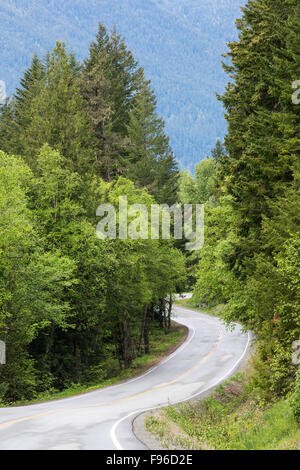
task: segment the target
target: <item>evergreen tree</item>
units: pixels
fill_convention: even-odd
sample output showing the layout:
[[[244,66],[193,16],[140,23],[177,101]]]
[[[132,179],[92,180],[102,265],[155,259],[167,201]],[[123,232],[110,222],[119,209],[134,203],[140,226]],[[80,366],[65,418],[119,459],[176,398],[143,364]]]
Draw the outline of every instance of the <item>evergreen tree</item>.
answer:
[[[45,74],[45,67],[39,58],[34,54],[30,67],[26,69],[20,81],[20,88],[17,88],[12,100],[6,104],[1,111],[0,118],[0,139],[1,149],[10,153],[16,154],[20,154],[23,152],[23,148],[21,136],[25,128],[31,123],[31,114],[30,105],[32,100],[39,92],[41,81]]]
[[[166,135],[164,129],[164,122],[156,115],[156,99],[149,83],[142,76],[142,82],[139,90],[135,98],[135,103],[130,115],[129,123],[127,127],[128,135],[131,143],[127,160],[127,175],[131,179],[140,187],[147,188],[150,193],[154,195],[157,201],[163,203],[172,203],[176,201],[178,186],[178,168],[173,154],[169,145],[169,139]]]
[[[13,140],[4,147],[10,152],[15,152],[25,157],[30,167],[34,168],[39,151],[43,144],[47,143],[57,150],[67,158],[68,166],[82,173],[87,172],[93,162],[94,155],[92,134],[86,118],[82,112],[83,104],[79,86],[79,76],[80,68],[73,55],[67,53],[64,44],[57,43],[53,53],[47,55],[44,67],[37,58],[33,59],[32,66],[25,73],[24,77],[21,81],[22,87],[18,89],[10,112],[5,114],[8,118],[12,117],[13,135]]]
[[[110,36],[105,27],[100,23],[95,42],[91,43],[88,59],[84,61],[81,80],[81,90],[84,101],[84,110],[92,128],[96,139],[95,149],[96,157],[96,165],[98,173],[107,181],[125,172],[126,166],[127,147],[128,143],[127,128],[129,116],[142,72],[132,54],[127,48],[123,39],[113,30]]]
[[[226,150],[224,146],[221,142],[220,139],[217,139],[216,145],[214,149],[212,149],[211,154],[212,158],[218,162],[222,159],[221,158],[225,156],[226,154]]]
[[[153,92],[150,87],[150,82],[146,81],[143,70],[134,59],[131,52],[127,48],[123,39],[114,31],[109,35],[105,27],[100,24],[96,40],[90,47],[89,57],[84,63],[81,82],[81,89],[84,100],[84,109],[96,137],[96,162],[99,169],[98,173],[107,181],[120,174],[125,174],[130,178],[140,187],[145,187],[154,195],[158,201],[166,202],[174,202],[176,198],[178,172],[176,162],[169,145],[169,141],[165,134],[163,121],[156,116],[156,100]]]
[[[243,215],[243,221],[240,232],[245,241],[240,252],[251,257],[258,248],[259,234],[263,216],[271,216],[270,200],[283,195],[287,186],[292,182],[292,166],[299,158],[299,136],[298,132],[299,116],[299,108],[293,106],[291,99],[291,86],[299,72],[299,56],[292,56],[288,43],[291,32],[291,22],[298,8],[297,1],[281,0],[275,2],[268,0],[250,0],[243,10],[244,16],[237,24],[240,31],[239,42],[231,43],[229,56],[233,65],[225,65],[225,69],[233,76],[234,82],[229,84],[222,100],[226,108],[229,132],[226,138],[226,145],[230,158],[224,160],[220,169],[222,181],[226,181],[226,190],[234,196],[236,209]]]
[[[112,94],[110,77],[108,75],[107,70],[109,66],[106,55],[103,52],[104,45],[108,46],[109,39],[105,29],[100,24],[97,39],[97,43],[92,44],[90,48],[90,58],[84,62],[80,83],[80,87],[83,100],[83,109],[95,137],[95,153],[94,170],[96,174],[103,177],[106,181],[110,181],[113,177],[122,172],[120,159],[126,144],[126,139],[115,131],[113,123],[113,115],[115,112],[115,104]]]
[[[89,71],[95,66],[102,62],[104,76],[109,86],[106,93],[107,97],[112,104],[112,110],[111,121],[112,131],[124,137],[127,135],[127,131],[126,126],[129,120],[129,113],[132,106],[141,75],[143,73],[142,69],[134,58],[132,54],[128,49],[123,38],[114,29],[110,36],[105,28],[100,22],[96,41],[91,44],[89,57],[85,63],[85,67]]]
[[[299,300],[294,289],[287,288],[287,279],[295,276],[298,271],[297,257],[298,243],[296,235],[299,229],[299,198],[300,138],[299,129],[300,107],[292,103],[292,83],[300,77],[299,40],[299,2],[295,0],[249,0],[243,11],[243,18],[237,22],[239,33],[239,40],[230,44],[229,55],[233,64],[224,66],[232,78],[222,98],[227,113],[228,133],[225,140],[229,156],[222,159],[217,166],[220,193],[225,195],[233,211],[232,228],[226,236],[230,241],[228,248],[219,260],[211,261],[212,265],[226,270],[233,289],[224,296],[227,303],[225,316],[228,321],[239,320],[257,333],[260,343],[259,381],[267,393],[284,393],[289,390],[295,370],[291,363],[291,342],[300,334]],[[199,287],[204,285],[203,275],[199,272]],[[283,262],[285,253],[289,253],[288,263]]]
[[[20,81],[20,88],[16,88],[15,97],[17,104],[17,109],[18,106],[23,107],[29,102],[33,95],[36,85],[38,85],[43,78],[45,74],[45,67],[41,60],[40,60],[36,54],[35,54],[32,59],[30,67],[24,72],[23,76]]]

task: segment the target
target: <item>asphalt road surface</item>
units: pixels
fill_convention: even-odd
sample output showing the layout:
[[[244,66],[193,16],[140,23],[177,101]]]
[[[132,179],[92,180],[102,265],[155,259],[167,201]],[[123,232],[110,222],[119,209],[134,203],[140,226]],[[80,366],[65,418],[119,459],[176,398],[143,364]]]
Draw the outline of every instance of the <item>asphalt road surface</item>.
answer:
[[[190,399],[204,394],[234,373],[248,353],[250,344],[250,335],[242,333],[240,326],[236,324],[233,331],[228,330],[218,319],[204,314],[179,307],[174,307],[174,319],[189,328],[189,334],[185,343],[170,356],[142,375],[126,382],[86,394],[40,404],[10,408],[0,408],[0,450],[32,450],[36,449],[49,450],[93,450],[97,449],[114,450],[137,450],[146,448],[135,436],[132,429],[132,422],[141,412]]]

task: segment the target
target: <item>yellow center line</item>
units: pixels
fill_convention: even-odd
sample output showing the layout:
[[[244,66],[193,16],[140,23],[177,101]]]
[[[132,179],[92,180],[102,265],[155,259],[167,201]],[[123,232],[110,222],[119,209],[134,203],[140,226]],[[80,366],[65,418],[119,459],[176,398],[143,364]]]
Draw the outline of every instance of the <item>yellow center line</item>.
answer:
[[[19,423],[26,421],[32,420],[41,417],[66,411],[76,410],[97,407],[102,407],[106,405],[110,405],[137,398],[157,391],[167,387],[179,381],[188,375],[196,369],[212,355],[219,345],[223,336],[222,331],[220,327],[218,327],[219,331],[219,336],[217,340],[211,350],[198,362],[192,367],[175,379],[171,381],[161,385],[137,394],[124,398],[98,404],[94,404],[90,405],[80,406],[69,408],[63,408],[49,411],[30,416],[8,421],[0,424],[0,428]]]
[[[198,362],[184,373],[175,379],[171,381],[143,392],[127,397],[120,399],[107,402],[99,404],[88,405],[80,408],[98,407],[106,405],[110,405],[124,401],[134,399],[156,391],[160,390],[180,381],[180,380],[188,375],[196,369],[211,356],[211,355],[217,348],[222,338],[222,333],[220,333],[218,339],[212,349]]]

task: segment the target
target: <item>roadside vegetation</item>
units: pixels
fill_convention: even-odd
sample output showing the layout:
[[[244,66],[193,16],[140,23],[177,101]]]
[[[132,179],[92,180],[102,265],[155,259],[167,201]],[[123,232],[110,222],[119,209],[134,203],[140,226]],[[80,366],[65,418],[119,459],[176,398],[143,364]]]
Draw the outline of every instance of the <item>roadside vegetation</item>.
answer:
[[[146,429],[159,440],[163,448],[172,449],[222,450],[300,450],[300,426],[295,417],[291,405],[291,399],[284,399],[274,402],[265,402],[249,378],[252,373],[248,370],[238,374],[217,388],[209,397],[199,401],[169,407],[147,415],[145,422]]]
[[[242,18],[237,21],[238,40],[228,44],[228,52],[224,59],[224,67],[230,81],[220,98],[224,105],[229,129],[224,143],[218,142],[210,157],[203,160],[195,167],[193,175],[183,170],[180,181],[180,195],[182,204],[196,203],[205,205],[205,242],[201,251],[187,254],[187,268],[188,278],[194,294],[188,305],[199,305],[213,312],[222,304],[221,317],[226,323],[239,322],[245,329],[252,330],[256,339],[256,352],[255,369],[257,373],[256,384],[267,402],[284,398],[294,391],[298,364],[292,359],[294,342],[300,340],[300,239],[299,235],[300,219],[300,140],[299,136],[300,116],[300,105],[296,104],[293,85],[300,75],[299,37],[300,33],[300,6],[298,0],[249,0],[242,9]]]
[[[151,329],[149,335],[150,349],[151,353],[147,354],[135,359],[127,369],[121,369],[118,362],[113,355],[107,359],[101,370],[99,367],[97,378],[89,382],[82,384],[75,383],[62,391],[58,391],[53,388],[39,394],[31,400],[22,400],[10,403],[13,406],[19,406],[47,401],[62,399],[72,396],[85,393],[120,383],[125,380],[133,378],[142,374],[158,363],[173,352],[185,341],[188,332],[187,328],[172,322],[169,330],[165,334],[158,325],[151,325]],[[8,406],[8,403],[3,404],[0,403],[0,407]]]
[[[202,312],[209,315],[214,316],[221,316],[225,306],[224,304],[218,305],[211,307],[206,306],[208,305],[201,305],[194,300],[192,296],[191,298],[187,299],[177,299],[174,301],[174,305],[176,305],[189,309],[196,311]]]
[[[224,67],[230,81],[220,99],[224,105],[228,127],[224,143],[218,142],[210,157],[196,165],[193,174],[181,171],[180,188],[181,203],[205,204],[205,243],[200,252],[187,253],[187,271],[189,284],[194,294],[191,300],[179,300],[178,304],[212,314],[218,313],[226,323],[239,322],[245,329],[253,332],[255,339],[255,354],[251,370],[217,390],[210,398],[193,405],[184,405],[162,411],[160,417],[148,418],[147,427],[160,433],[164,441],[168,433],[174,435],[173,425],[179,427],[178,433],[184,433],[183,447],[238,449],[299,448],[299,428],[297,422],[300,407],[298,360],[293,347],[300,338],[300,178],[300,140],[299,136],[300,106],[295,99],[295,81],[300,79],[300,5],[298,0],[249,0],[242,9],[242,18],[237,21],[238,39],[228,45],[228,52],[224,58]],[[164,430],[164,426],[171,426],[171,432]],[[163,420],[159,428],[157,420]]]

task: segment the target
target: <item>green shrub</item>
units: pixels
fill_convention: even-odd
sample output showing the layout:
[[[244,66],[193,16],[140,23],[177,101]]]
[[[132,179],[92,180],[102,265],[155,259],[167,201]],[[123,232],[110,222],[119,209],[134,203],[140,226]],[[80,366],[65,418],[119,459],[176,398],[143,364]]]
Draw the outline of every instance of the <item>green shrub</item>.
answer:
[[[295,391],[294,392],[292,400],[292,406],[295,418],[300,424],[300,366],[299,368],[296,377]]]

